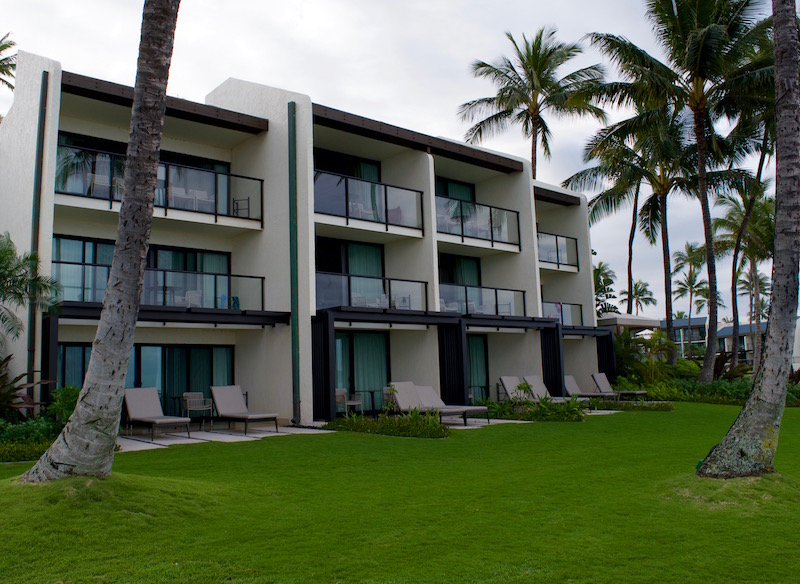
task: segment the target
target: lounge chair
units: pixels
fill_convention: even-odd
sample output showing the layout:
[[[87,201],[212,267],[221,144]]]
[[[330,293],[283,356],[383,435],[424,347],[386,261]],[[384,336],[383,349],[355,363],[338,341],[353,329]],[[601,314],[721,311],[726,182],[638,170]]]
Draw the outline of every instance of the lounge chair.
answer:
[[[439,412],[440,418],[445,415],[462,415],[465,427],[467,424],[467,414],[472,413],[477,413],[486,414],[488,424],[490,421],[487,406],[448,405],[444,403],[439,394],[430,386],[415,386],[419,398],[424,407],[428,408],[432,408]]]
[[[554,403],[562,403],[566,400],[562,397],[556,396],[551,396],[540,376],[536,374],[532,374],[523,377],[524,382],[528,384],[531,388],[534,400],[540,400],[543,398],[548,398]]]
[[[240,386],[236,385],[230,386],[211,386],[211,391],[217,413],[220,420],[225,420],[229,422],[229,426],[231,421],[245,422],[244,434],[247,434],[248,423],[254,421],[274,421],[276,433],[278,432],[278,413],[265,413],[248,411]]]
[[[337,406],[344,406],[345,414],[349,413],[351,406],[354,411],[359,410],[363,410],[362,400],[350,398],[349,393],[347,388],[335,388],[335,401]]]
[[[597,391],[584,392],[580,388],[572,375],[565,375],[564,379],[565,383],[565,390],[568,397],[575,396],[581,398],[594,398],[613,399],[617,396],[614,392],[609,393]]]
[[[598,390],[607,393],[612,393],[619,398],[620,397],[647,397],[647,391],[641,390],[614,390],[605,374],[606,373],[593,373],[592,378]]]
[[[191,437],[189,425],[191,421],[190,417],[164,416],[156,387],[146,388],[125,388],[124,393],[124,399],[128,415],[129,429],[132,424],[150,425],[151,429],[151,441],[154,441],[155,429],[162,426],[186,426],[187,437]]]
[[[528,399],[532,396],[522,394],[517,388],[520,383],[519,378],[515,376],[500,376],[500,383],[508,398],[509,399],[513,399],[517,398],[522,399]]]
[[[433,408],[423,406],[415,387],[414,383],[409,381],[391,382],[391,386],[395,388],[391,396],[395,406],[400,412],[407,413],[414,409],[427,412],[433,410]]]

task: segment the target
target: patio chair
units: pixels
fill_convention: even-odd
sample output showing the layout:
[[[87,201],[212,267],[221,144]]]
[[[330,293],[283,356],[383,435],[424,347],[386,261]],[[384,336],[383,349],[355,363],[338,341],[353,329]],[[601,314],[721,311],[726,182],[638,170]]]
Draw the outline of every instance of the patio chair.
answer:
[[[211,386],[211,392],[219,420],[225,420],[229,422],[229,428],[232,421],[244,422],[244,434],[247,434],[248,423],[254,421],[273,421],[275,425],[275,431],[278,432],[278,413],[271,413],[253,412],[249,411],[245,402],[240,386],[236,385],[229,386]]]
[[[124,399],[128,416],[129,435],[132,424],[139,424],[151,427],[151,441],[154,441],[156,427],[167,426],[186,426],[187,437],[190,437],[190,429],[189,425],[191,421],[190,417],[164,416],[157,389],[153,387],[145,388],[125,388],[124,393]]]
[[[183,402],[183,411],[190,419],[193,412],[198,412],[202,413],[200,429],[203,430],[206,412],[211,422],[212,431],[213,429],[213,402],[210,398],[206,398],[202,392],[184,392],[182,396]]]
[[[398,382],[392,381],[391,384],[394,388],[394,392],[389,394],[397,410],[401,412],[406,413],[414,409],[425,411],[432,411],[432,409],[424,407],[420,399],[413,382],[408,381]]]
[[[566,400],[562,397],[551,395],[541,378],[538,374],[532,374],[523,377],[524,382],[530,386],[534,399],[538,401],[543,398],[548,398],[554,403],[562,403]]]
[[[565,375],[564,378],[565,384],[564,387],[568,397],[575,396],[582,398],[595,398],[614,399],[616,394],[612,393],[610,394],[597,391],[592,391],[586,392],[581,389],[572,375]]]
[[[500,376],[500,384],[506,394],[508,399],[513,399],[517,398],[522,399],[527,399],[531,397],[521,393],[517,388],[520,383],[519,377],[514,376]]]
[[[641,390],[614,390],[609,381],[605,373],[600,372],[598,373],[593,373],[592,378],[598,390],[605,393],[613,393],[617,398],[622,397],[647,397],[647,391]]]
[[[345,388],[335,388],[335,401],[338,406],[344,406],[345,414],[349,413],[350,406],[355,411],[360,409],[363,411],[362,399],[353,399],[349,397],[349,391]]]
[[[441,423],[442,416],[449,415],[458,415],[463,417],[464,425],[467,426],[467,414],[472,413],[477,413],[486,414],[488,424],[490,419],[487,406],[449,405],[445,404],[436,390],[430,386],[415,386],[416,391],[423,406],[438,411]]]

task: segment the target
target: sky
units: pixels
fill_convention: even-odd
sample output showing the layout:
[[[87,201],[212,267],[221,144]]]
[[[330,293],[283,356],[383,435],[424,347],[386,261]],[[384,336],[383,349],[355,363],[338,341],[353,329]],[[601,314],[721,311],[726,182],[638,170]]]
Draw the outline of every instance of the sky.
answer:
[[[180,9],[167,94],[201,103],[212,89],[230,77],[308,94],[313,102],[428,134],[462,141],[469,124],[458,120],[457,109],[462,102],[494,94],[490,82],[472,78],[470,64],[475,60],[493,61],[511,50],[504,33],[533,36],[540,27],[557,27],[560,41],[580,42],[588,32],[605,32],[623,35],[652,54],[661,55],[645,16],[644,0],[559,0],[497,0],[493,2],[466,0],[235,0],[184,0]],[[134,85],[143,2],[139,0],[0,0],[5,18],[0,35],[10,32],[18,49],[58,60],[64,70],[128,85]],[[550,118],[552,158],[538,157],[538,180],[556,185],[584,167],[583,146],[600,125],[590,120]],[[630,208],[591,227],[591,238],[596,260],[606,261],[617,274],[616,290],[625,289]],[[652,247],[638,234],[634,252],[633,278],[648,282],[658,304],[643,311],[648,316],[664,318],[664,286],[660,244]],[[686,241],[700,242],[704,239],[698,201],[676,200],[669,207],[670,249],[682,250]],[[485,147],[524,158],[530,157],[530,144],[516,127],[481,144]],[[583,39],[584,53],[567,64],[562,73],[604,61]],[[729,308],[730,259],[718,260],[718,286]],[[4,88],[0,92],[0,115],[8,111],[14,96]],[[674,302],[673,311],[689,309],[686,299]],[[609,112],[611,120],[621,119],[622,113]],[[614,67],[604,63],[611,76]]]

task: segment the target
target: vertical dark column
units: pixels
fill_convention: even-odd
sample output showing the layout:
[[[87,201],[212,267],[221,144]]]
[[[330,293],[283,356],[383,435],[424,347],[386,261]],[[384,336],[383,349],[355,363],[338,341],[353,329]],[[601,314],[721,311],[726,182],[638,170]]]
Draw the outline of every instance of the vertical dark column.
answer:
[[[613,382],[617,377],[613,333],[609,330],[608,333],[596,337],[596,342],[598,366],[599,372],[605,373],[608,379]]]
[[[440,383],[442,400],[448,404],[468,404],[467,369],[467,358],[466,328],[462,319],[452,325],[438,325]]]
[[[336,406],[334,397],[335,375],[335,332],[333,318],[328,311],[319,311],[316,317],[312,318],[311,328],[312,338],[312,368],[313,398],[313,416],[315,420],[332,420],[335,416],[335,410]]]
[[[564,380],[563,351],[562,343],[561,326],[557,325],[556,327],[545,328],[540,330],[542,361],[542,375],[543,381],[549,392],[554,396],[561,396],[565,395],[563,384]]]
[[[55,388],[55,384],[58,376],[57,366],[58,360],[58,316],[46,313],[42,316],[41,363],[41,380],[51,380],[53,384],[42,384],[40,388],[40,401],[46,404],[50,403],[51,390]]]
[[[298,258],[297,212],[297,188],[296,125],[296,102],[288,102],[288,155],[289,203],[290,261],[291,315],[291,339],[292,375],[293,423],[299,423],[301,418],[300,411],[300,386],[299,311]],[[262,205],[262,226],[263,222],[264,210]]]

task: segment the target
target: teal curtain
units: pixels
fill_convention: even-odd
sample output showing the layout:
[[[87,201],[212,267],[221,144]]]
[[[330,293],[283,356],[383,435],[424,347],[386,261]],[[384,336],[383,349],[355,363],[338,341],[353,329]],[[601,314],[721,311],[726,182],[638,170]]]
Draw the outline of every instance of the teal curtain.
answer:
[[[213,374],[213,385],[229,385],[233,384],[233,349],[230,347],[214,347],[212,350]],[[207,388],[203,389],[206,397],[210,397],[210,390]]]
[[[449,198],[463,201],[474,202],[474,192],[470,185],[450,182],[448,185],[448,194]]]
[[[380,173],[378,164],[370,162],[361,161],[356,164],[355,171],[355,177],[363,179],[378,182]]]
[[[388,384],[388,373],[386,336],[381,333],[353,333],[354,373],[355,391],[380,390],[373,392],[374,406],[377,410],[383,407],[383,401],[382,388]]]
[[[218,307],[227,308],[227,300],[229,296],[228,283],[228,279],[225,277],[209,276],[199,276],[198,288],[202,290],[203,306],[207,308],[213,308]],[[229,274],[228,256],[225,254],[207,252],[199,254],[198,271],[207,274]]]
[[[182,394],[189,390],[187,384],[187,349],[180,347],[168,347],[167,350],[165,384],[163,395],[164,395],[165,414],[170,415],[178,415],[180,410],[179,405],[179,399],[171,399],[174,398],[182,398]]]
[[[351,343],[350,345],[351,335],[347,333],[336,333],[335,338],[335,388],[347,388],[349,393],[351,393],[350,383],[351,371],[350,367],[351,363]],[[344,406],[337,406],[337,410],[341,408],[344,412]]]
[[[455,283],[468,286],[480,286],[480,267],[479,260],[476,258],[458,257],[455,262]]]
[[[383,275],[381,247],[375,246],[350,243],[348,247],[348,266],[349,274],[353,276],[367,276],[379,278]],[[351,304],[356,305],[364,305],[381,306],[384,302],[383,280],[355,277],[350,279],[351,285]]]
[[[162,347],[156,346],[143,346],[141,349],[141,378],[143,387],[157,387],[159,394],[163,393],[162,355]]]
[[[467,340],[469,371],[469,388],[474,400],[485,399],[488,397],[489,384],[488,377],[488,372],[486,367],[487,347],[487,337],[484,335],[467,335]]]

